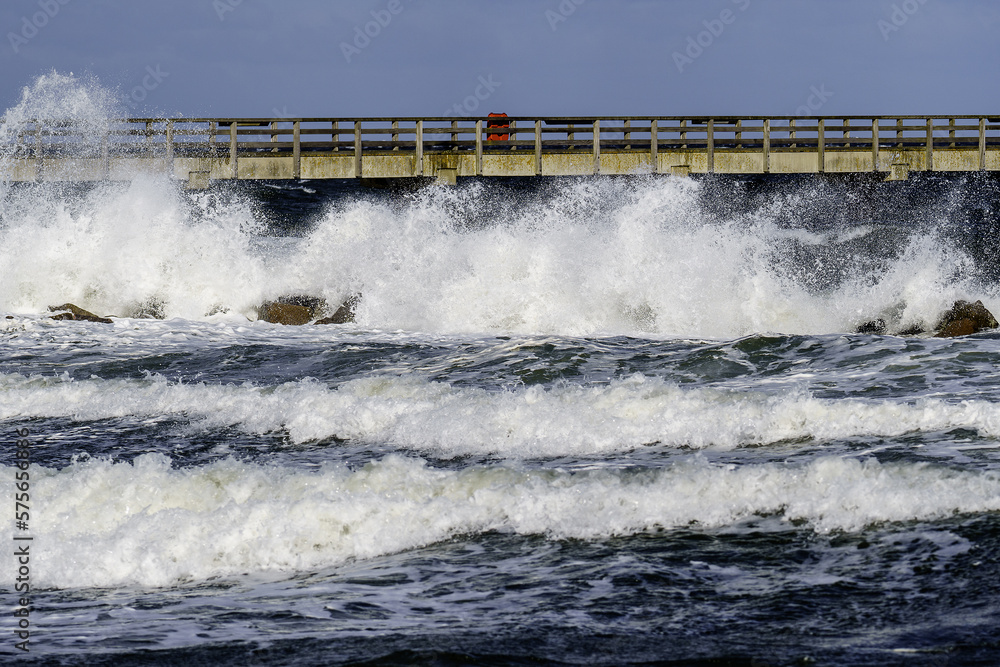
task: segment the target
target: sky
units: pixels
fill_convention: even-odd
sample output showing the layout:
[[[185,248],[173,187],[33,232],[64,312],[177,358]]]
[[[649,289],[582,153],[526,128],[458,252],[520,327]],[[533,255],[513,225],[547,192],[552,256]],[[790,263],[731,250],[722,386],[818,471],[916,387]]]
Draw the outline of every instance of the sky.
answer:
[[[514,116],[1000,114],[1000,0],[404,0],[4,0],[0,6],[0,109],[10,109],[38,76],[54,71],[98,82],[115,96],[123,116],[249,117],[472,116],[501,111]]]

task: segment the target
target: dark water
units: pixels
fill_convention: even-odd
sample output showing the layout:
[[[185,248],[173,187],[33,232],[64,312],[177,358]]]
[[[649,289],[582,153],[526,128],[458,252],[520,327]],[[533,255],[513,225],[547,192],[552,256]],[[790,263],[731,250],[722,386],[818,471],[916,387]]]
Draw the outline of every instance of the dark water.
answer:
[[[974,176],[879,184],[867,180],[717,179],[681,183],[665,178],[466,182],[454,191],[334,183],[246,184],[190,194],[156,181],[128,186],[14,188],[7,192],[0,224],[0,328],[0,422],[12,445],[16,428],[30,432],[32,467],[31,653],[15,651],[12,630],[0,644],[4,659],[21,664],[694,665],[992,665],[1000,655],[997,546],[1000,541],[1000,335],[991,331],[960,339],[853,333],[857,325],[878,315],[894,326],[932,325],[954,298],[977,300],[1000,313],[994,236],[1000,199],[995,179]],[[357,323],[287,327],[255,321],[254,302],[297,290],[332,301],[361,292]],[[45,307],[61,296],[115,316],[113,325],[48,320]],[[155,297],[168,319],[118,317],[131,304]],[[15,448],[4,446],[2,483],[14,495]],[[15,568],[10,557],[0,560],[9,591]]]

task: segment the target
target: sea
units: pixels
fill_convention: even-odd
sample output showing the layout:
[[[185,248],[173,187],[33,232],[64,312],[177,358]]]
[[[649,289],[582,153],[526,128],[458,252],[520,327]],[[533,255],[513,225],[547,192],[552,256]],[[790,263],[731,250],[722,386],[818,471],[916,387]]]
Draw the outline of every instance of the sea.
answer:
[[[931,335],[939,318],[957,299],[978,300],[1000,315],[1000,180],[989,174],[913,174],[906,183],[836,176],[637,176],[460,180],[455,188],[424,182],[310,181],[215,182],[206,191],[154,176],[102,183],[3,183],[0,192],[0,487],[7,509],[1,559],[0,663],[24,665],[871,665],[1000,665],[1000,332],[947,339]],[[288,326],[257,319],[262,302],[307,295],[336,306],[357,296],[353,323]],[[71,302],[113,322],[53,320],[48,308]],[[856,333],[881,318],[886,334]]]

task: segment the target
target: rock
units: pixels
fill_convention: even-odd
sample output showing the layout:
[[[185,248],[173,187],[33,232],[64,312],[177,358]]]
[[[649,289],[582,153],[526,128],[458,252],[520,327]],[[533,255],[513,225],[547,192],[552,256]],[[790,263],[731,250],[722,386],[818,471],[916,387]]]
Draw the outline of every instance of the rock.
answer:
[[[258,308],[258,319],[269,322],[285,325],[300,325],[309,323],[313,318],[313,313],[309,308],[299,305],[277,302],[266,302]]]
[[[111,319],[98,316],[71,303],[67,303],[60,306],[50,306],[48,311],[58,313],[50,317],[51,319],[60,320],[65,320],[86,321],[102,323],[113,323]]]
[[[360,300],[360,295],[355,295],[348,298],[337,310],[333,315],[316,321],[316,324],[341,324],[354,322],[356,307]]]
[[[143,319],[159,319],[161,320],[165,318],[165,305],[163,301],[156,297],[150,297],[131,308],[127,316],[132,318]]]
[[[266,302],[258,308],[258,319],[280,324],[293,325],[300,325],[309,323],[327,311],[329,306],[324,298],[305,295],[287,295],[280,297],[273,301]]]
[[[866,322],[857,327],[856,333],[863,334],[867,334],[884,335],[887,331],[886,323],[883,319],[879,318],[878,319]]]
[[[919,325],[914,324],[899,331],[894,335],[905,336],[917,335],[925,332],[925,330]]]
[[[354,321],[354,314],[355,308],[360,299],[359,294],[348,298],[332,315],[317,320],[315,319],[329,311],[329,306],[326,300],[322,298],[303,295],[281,296],[274,301],[265,302],[258,309],[258,319],[270,322],[289,325],[297,325],[306,324],[314,320],[316,324],[340,324]]]
[[[285,295],[274,300],[278,303],[300,306],[308,308],[313,316],[315,317],[326,312],[329,307],[327,302],[324,298],[305,295]]]
[[[998,328],[998,322],[990,311],[979,301],[972,303],[962,300],[957,300],[951,308],[945,312],[936,327],[935,337],[953,337],[969,335],[987,329]]]

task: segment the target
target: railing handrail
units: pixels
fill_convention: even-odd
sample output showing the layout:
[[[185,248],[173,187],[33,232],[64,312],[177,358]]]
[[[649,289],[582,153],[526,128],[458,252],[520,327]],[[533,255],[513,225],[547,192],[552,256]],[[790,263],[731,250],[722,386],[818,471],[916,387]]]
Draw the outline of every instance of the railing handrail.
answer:
[[[419,169],[424,153],[454,151],[475,155],[476,172],[480,172],[483,155],[502,150],[534,149],[536,173],[541,173],[541,154],[546,151],[593,152],[594,173],[599,173],[602,150],[646,151],[654,160],[658,150],[706,150],[708,170],[713,171],[716,150],[759,151],[768,172],[772,151],[816,151],[822,167],[825,150],[869,150],[877,166],[880,150],[923,150],[927,167],[932,168],[935,149],[979,150],[979,169],[986,169],[987,149],[1000,146],[1000,115],[974,115],[678,116],[508,116],[431,117],[131,118],[110,119],[97,123],[67,119],[29,119],[5,142],[40,161],[47,155],[79,155],[99,149],[105,164],[111,152],[159,154],[171,159],[179,154],[223,156],[227,148],[234,179],[239,158],[250,154],[291,152],[295,174],[300,174],[303,151],[343,151],[343,155],[353,155],[355,173],[360,175],[362,153],[369,151],[406,151],[414,156]]]
[[[930,114],[908,115],[835,115],[813,116],[787,115],[764,115],[726,116],[694,114],[674,116],[649,115],[643,116],[608,116],[602,115],[580,116],[511,116],[507,117],[471,116],[464,117],[442,116],[342,117],[136,117],[109,118],[99,123],[66,119],[31,118],[20,122],[29,123],[43,122],[49,125],[66,124],[93,124],[108,125],[116,123],[136,124],[141,123],[207,123],[214,122],[227,125],[233,122],[262,126],[272,123],[314,123],[327,122],[360,123],[409,122],[419,121],[473,123],[477,121],[508,121],[523,122],[539,120],[552,123],[576,123],[589,124],[596,120],[603,121],[694,121],[725,123],[752,120],[813,120],[926,120],[974,119],[985,118],[990,123],[1000,123],[1000,114]],[[6,119],[0,116],[0,124],[6,123]]]

